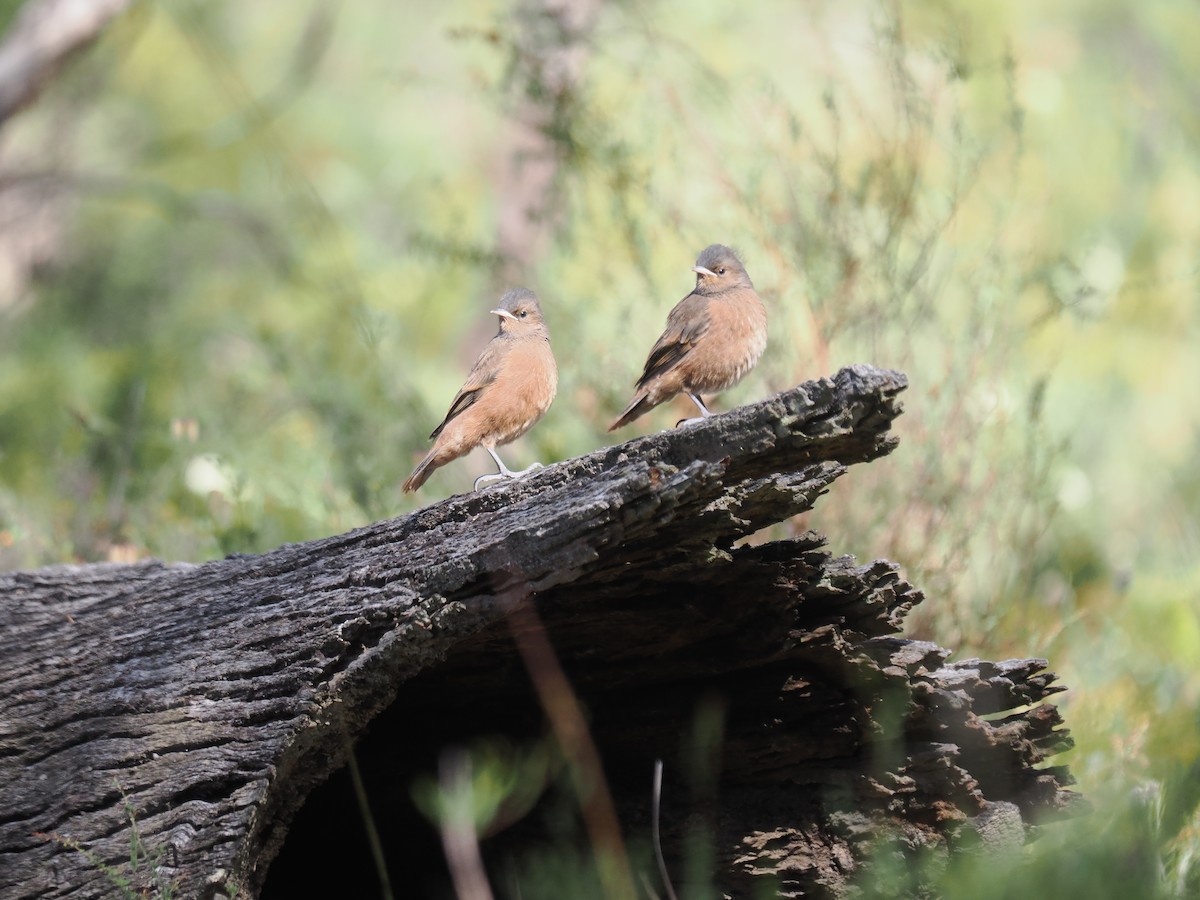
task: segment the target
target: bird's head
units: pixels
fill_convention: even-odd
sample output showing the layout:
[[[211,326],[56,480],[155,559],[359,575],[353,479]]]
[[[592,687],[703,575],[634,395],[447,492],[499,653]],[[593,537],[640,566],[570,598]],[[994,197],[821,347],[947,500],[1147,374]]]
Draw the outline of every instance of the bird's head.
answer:
[[[498,307],[489,311],[500,318],[500,333],[522,334],[531,333],[540,329],[544,330],[545,326],[537,296],[534,292],[524,288],[512,288],[503,296]]]
[[[713,294],[737,287],[753,287],[750,279],[736,253],[727,246],[715,244],[703,249],[691,270],[696,273],[696,283],[695,292],[702,294]]]

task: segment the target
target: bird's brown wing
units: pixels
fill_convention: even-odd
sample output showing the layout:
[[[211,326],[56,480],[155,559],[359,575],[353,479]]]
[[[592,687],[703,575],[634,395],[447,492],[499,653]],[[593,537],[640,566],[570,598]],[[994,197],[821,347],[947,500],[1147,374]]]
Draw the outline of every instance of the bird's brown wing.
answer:
[[[450,421],[462,413],[476,402],[487,387],[495,381],[506,346],[501,337],[497,336],[486,346],[470,372],[465,382],[454,398],[444,419],[430,435],[430,439],[436,439]]]
[[[655,377],[671,369],[692,350],[697,341],[709,328],[708,299],[696,294],[690,294],[677,304],[668,315],[667,327],[651,350],[643,372],[636,385],[636,389],[641,389]]]

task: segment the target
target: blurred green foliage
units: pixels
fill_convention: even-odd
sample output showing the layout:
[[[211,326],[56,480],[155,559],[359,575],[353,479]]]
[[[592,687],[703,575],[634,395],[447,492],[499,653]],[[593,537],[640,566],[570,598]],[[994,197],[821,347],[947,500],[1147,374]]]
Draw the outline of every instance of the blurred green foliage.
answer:
[[[1052,894],[1124,897],[1129,878],[1154,880],[1144,896],[1195,894],[1200,752],[1200,403],[1200,103],[1200,19],[1187,4],[937,2],[732,5],[664,0],[606,5],[587,38],[582,80],[552,120],[559,165],[552,238],[528,275],[543,300],[563,374],[558,401],[542,423],[509,452],[511,464],[561,459],[599,446],[670,306],[690,289],[694,254],[713,240],[737,245],[771,312],[772,343],[759,369],[716,403],[722,409],[860,361],[907,370],[912,382],[894,456],[852,472],[796,527],[827,532],[834,550],[897,558],[929,596],[909,630],[973,654],[1046,656],[1071,688],[1063,707],[1080,746],[1067,759],[1098,812],[1064,833],[1082,868],[1057,868]],[[415,500],[397,490],[493,326],[497,208],[521,105],[540,100],[515,63],[522,20],[498,3],[285,5],[176,0],[138,3],[32,108],[5,126],[0,175],[0,566],[154,556],[195,560],[336,533],[466,488],[489,465],[482,452],[440,471]],[[662,408],[620,436],[670,426],[678,411]],[[1068,851],[1046,839],[1029,851],[1059,860]]]

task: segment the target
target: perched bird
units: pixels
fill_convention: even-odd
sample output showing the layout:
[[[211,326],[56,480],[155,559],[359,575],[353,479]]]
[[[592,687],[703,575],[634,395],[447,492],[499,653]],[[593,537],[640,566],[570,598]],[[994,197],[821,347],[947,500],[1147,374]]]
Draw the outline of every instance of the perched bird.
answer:
[[[696,288],[673,308],[667,317],[667,327],[651,350],[630,402],[608,431],[615,430],[683,391],[696,403],[701,415],[685,422],[699,421],[711,415],[700,395],[718,393],[734,385],[757,363],[767,343],[767,312],[739,258],[730,248],[716,243],[702,250],[692,271],[696,273]]]
[[[498,308],[489,311],[500,317],[498,332],[485,347],[453,401],[443,421],[429,436],[436,442],[402,486],[405,492],[417,490],[434,470],[482,445],[496,462],[499,472],[476,479],[475,488],[488,481],[520,476],[542,465],[536,463],[524,470],[515,472],[508,469],[496,453],[495,446],[507,444],[524,434],[544,415],[555,397],[557,386],[557,368],[549,342],[549,334],[536,295],[525,288],[514,288],[505,293]]]

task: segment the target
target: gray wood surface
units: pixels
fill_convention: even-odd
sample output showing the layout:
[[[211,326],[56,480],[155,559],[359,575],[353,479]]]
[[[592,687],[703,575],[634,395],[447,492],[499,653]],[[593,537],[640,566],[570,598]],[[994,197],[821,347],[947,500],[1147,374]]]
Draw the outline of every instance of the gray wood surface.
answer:
[[[885,826],[906,848],[957,846],[965,828],[996,847],[1019,841],[1030,823],[1073,809],[1066,769],[1040,767],[1045,758],[1071,745],[1055,707],[1041,701],[1058,690],[1044,660],[946,662],[948,650],[897,637],[904,614],[923,597],[887,562],[860,563],[827,553],[818,534],[749,545],[738,540],[810,508],[846,467],[890,453],[904,375],[859,366],[692,426],[643,437],[342,535],[202,564],[89,565],[0,574],[0,897],[113,897],[113,884],[97,864],[127,868],[132,835],[125,804],[136,808],[139,834],[180,896],[221,897],[232,879],[244,896],[256,896],[294,816],[312,789],[345,763],[345,748],[368,729],[397,730],[393,750],[400,770],[410,737],[541,728],[508,710],[537,708],[507,620],[514,604],[532,601],[588,714],[625,829],[644,828],[653,757],[667,759],[668,787],[663,816],[665,850],[674,859],[687,815],[677,806],[680,743],[700,696],[719,697],[725,711],[719,800],[709,814],[716,880],[730,896],[747,897],[763,879],[777,878],[782,896],[839,896]],[[519,831],[497,844],[519,853]],[[77,840],[89,856],[62,845]]]

